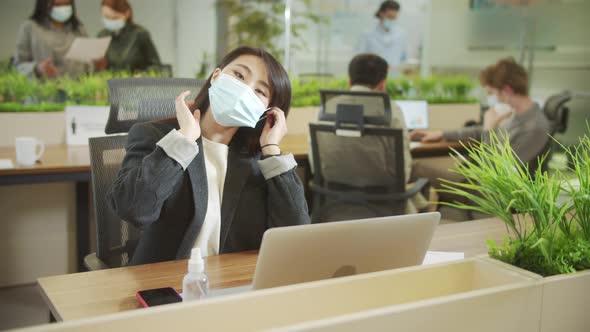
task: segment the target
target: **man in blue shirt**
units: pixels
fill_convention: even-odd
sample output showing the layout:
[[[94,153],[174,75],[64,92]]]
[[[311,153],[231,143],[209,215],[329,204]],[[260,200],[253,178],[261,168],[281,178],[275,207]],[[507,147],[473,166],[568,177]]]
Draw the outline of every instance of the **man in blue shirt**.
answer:
[[[398,26],[397,18],[400,10],[400,6],[398,2],[389,0],[383,2],[375,15],[379,20],[375,28],[363,34],[360,39],[357,49],[357,53],[372,53],[378,55],[386,60],[389,65],[389,74],[392,79],[400,75],[399,64],[406,60],[407,37],[406,32]]]

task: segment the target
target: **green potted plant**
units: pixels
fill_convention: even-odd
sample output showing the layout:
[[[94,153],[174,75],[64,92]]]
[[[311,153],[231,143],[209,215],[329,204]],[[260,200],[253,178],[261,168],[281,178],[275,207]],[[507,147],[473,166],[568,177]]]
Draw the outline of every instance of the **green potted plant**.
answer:
[[[542,326],[558,326],[559,322],[567,322],[562,331],[579,331],[580,322],[588,322],[586,310],[590,304],[590,231],[590,139],[587,133],[579,139],[579,144],[566,150],[572,161],[570,172],[574,180],[564,181],[561,172],[551,173],[538,170],[532,175],[510,148],[509,139],[492,132],[489,143],[466,146],[467,158],[457,154],[453,157],[457,163],[455,172],[465,178],[466,182],[443,181],[443,192],[467,198],[472,204],[453,202],[443,204],[462,209],[482,212],[496,216],[506,224],[509,232],[503,243],[488,242],[489,256],[496,259],[543,276],[543,311],[548,313],[542,316]],[[566,199],[560,199],[565,192]]]
[[[284,1],[268,0],[249,1],[227,0],[219,0],[219,5],[229,16],[229,32],[226,40],[228,48],[232,49],[238,46],[245,45],[264,48],[279,59],[283,58],[283,50],[278,41],[284,34],[284,23],[283,18],[285,10],[285,5]],[[291,13],[292,20],[291,27],[292,42],[290,47],[294,50],[303,49],[307,46],[302,34],[307,29],[308,23],[322,24],[328,21],[324,18],[315,14],[310,9],[312,0],[300,0],[301,6],[293,5]],[[304,8],[303,12],[296,9],[300,7]]]

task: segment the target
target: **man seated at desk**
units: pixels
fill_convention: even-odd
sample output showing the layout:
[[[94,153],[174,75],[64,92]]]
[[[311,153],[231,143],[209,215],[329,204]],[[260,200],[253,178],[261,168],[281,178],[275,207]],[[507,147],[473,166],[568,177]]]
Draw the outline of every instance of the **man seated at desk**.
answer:
[[[388,69],[388,64],[383,58],[374,54],[361,54],[354,57],[349,64],[349,81],[350,91],[377,92],[385,92]],[[397,104],[391,102],[391,128],[403,130],[403,150],[405,182],[409,182],[412,171],[412,158],[410,152],[409,136],[403,115]],[[373,217],[364,207],[339,206],[323,214],[326,221]],[[382,102],[374,107],[366,107],[370,101],[380,102],[374,98],[358,97],[342,95],[326,100],[326,109],[336,109],[336,104],[365,104],[365,117],[374,114],[366,114],[367,109],[376,109],[383,108]],[[405,213],[415,213],[429,205],[423,195],[419,194],[408,202]],[[373,206],[371,210],[378,211],[383,215],[387,215],[387,203],[379,203],[378,206]],[[376,154],[386,150],[380,149],[381,139],[376,137],[374,148]],[[395,176],[395,165],[386,165],[391,170],[385,170],[384,174],[388,176]],[[365,149],[370,148],[362,142],[357,142],[364,145],[355,148],[348,145],[348,148],[357,149]],[[348,164],[342,167],[363,167],[361,163],[354,165]],[[383,183],[389,182],[385,178]],[[387,158],[380,158],[387,161]]]
[[[447,131],[426,131],[418,130],[414,131],[409,135],[414,139],[420,138],[421,142],[454,141],[467,141],[471,139],[488,142],[492,131],[497,132],[500,139],[509,139],[511,147],[523,163],[528,164],[530,172],[539,167],[536,159],[548,149],[550,127],[548,120],[537,103],[530,98],[528,89],[529,83],[525,69],[511,58],[505,58],[486,68],[480,73],[480,81],[488,93],[488,104],[490,108],[484,115],[483,125]],[[448,179],[454,181],[462,181],[462,177],[448,170],[454,167],[454,163],[449,157],[447,162],[421,162],[416,164],[414,169],[415,175],[429,178],[435,188],[441,188],[440,178]],[[464,198],[451,196],[441,193],[440,200],[449,201],[458,200],[464,202]]]

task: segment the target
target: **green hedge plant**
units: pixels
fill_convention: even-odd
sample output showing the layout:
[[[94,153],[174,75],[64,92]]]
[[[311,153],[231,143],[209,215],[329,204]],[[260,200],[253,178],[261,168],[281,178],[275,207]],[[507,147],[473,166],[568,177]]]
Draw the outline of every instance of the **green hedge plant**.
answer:
[[[472,92],[475,86],[475,82],[470,78],[462,76],[455,76],[447,77],[434,76],[426,78],[410,78],[404,77],[393,80],[389,79],[386,83],[386,91],[393,100],[425,100],[432,104],[465,103],[473,103],[478,102],[478,99],[472,97]],[[340,78],[317,78],[313,79],[296,79],[292,80],[292,104],[295,107],[314,106],[319,106],[320,102],[319,89],[348,89],[348,80]]]
[[[84,75],[76,79],[64,77],[53,80],[28,79],[13,69],[0,74],[0,112],[50,112],[63,111],[66,105],[70,104],[95,105],[108,105],[108,88],[107,81],[112,78],[141,77],[158,77],[163,75],[157,71],[151,71],[133,74],[126,72],[103,72]]]
[[[0,74],[0,112],[60,111],[64,109],[66,104],[99,105],[108,105],[108,92],[107,81],[112,78],[122,78],[135,76],[148,77],[160,77],[161,73],[154,71],[146,72],[139,74],[132,74],[125,72],[103,72],[85,75],[75,79],[64,77],[54,80],[29,80],[12,69]],[[388,80],[386,84],[386,90],[393,100],[426,100],[431,103],[465,103],[478,101],[470,97],[474,84],[469,78],[461,77],[432,77],[423,79],[406,77],[394,80]],[[348,79],[342,78],[320,78],[292,79],[292,107],[320,106],[319,89],[329,89],[344,90],[348,89]]]
[[[458,166],[452,171],[465,177],[466,182],[458,182],[443,180],[443,189],[438,191],[461,196],[474,202],[470,204],[454,202],[442,204],[466,210],[477,211],[497,216],[505,223],[510,232],[501,244],[492,240],[488,241],[489,256],[544,276],[576,272],[590,268],[590,139],[587,134],[580,138],[579,144],[567,151],[573,162],[570,172],[575,175],[575,180],[579,181],[579,188],[563,181],[559,173],[550,174],[537,169],[536,174],[529,174],[527,167],[513,152],[508,139],[501,134],[490,133],[490,142],[466,146],[467,154],[466,158],[458,154],[453,155]]]

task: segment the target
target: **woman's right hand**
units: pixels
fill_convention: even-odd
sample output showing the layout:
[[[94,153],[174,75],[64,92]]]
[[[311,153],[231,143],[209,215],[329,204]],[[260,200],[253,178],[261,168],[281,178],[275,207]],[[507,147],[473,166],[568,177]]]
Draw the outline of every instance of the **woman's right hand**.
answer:
[[[175,104],[177,117],[179,124],[180,128],[179,132],[189,139],[194,141],[198,139],[201,135],[200,120],[200,112],[197,108],[194,112],[191,112],[186,102],[185,103],[185,98],[189,96],[191,92],[189,91],[185,91],[179,95],[176,99]]]
[[[53,63],[53,62],[51,58],[47,58],[47,59],[40,62],[36,65],[36,70],[39,75],[43,77],[49,78],[53,78],[57,76],[57,69]]]

